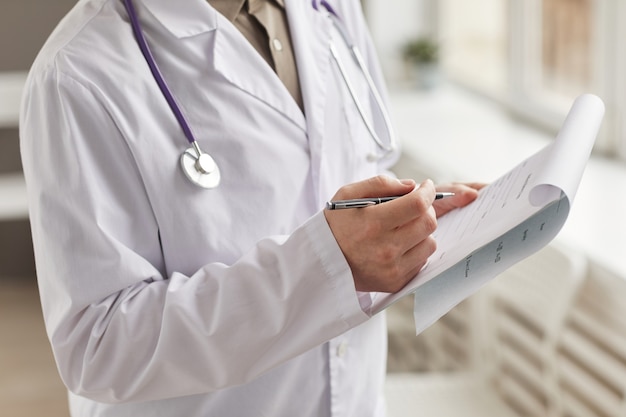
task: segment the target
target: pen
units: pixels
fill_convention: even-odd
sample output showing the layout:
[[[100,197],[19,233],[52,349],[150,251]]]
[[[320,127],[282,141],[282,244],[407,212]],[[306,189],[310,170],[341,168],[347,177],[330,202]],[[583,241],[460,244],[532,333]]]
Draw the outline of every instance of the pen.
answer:
[[[330,201],[326,203],[326,208],[329,210],[345,209],[356,208],[361,208],[375,205],[390,201],[402,196],[390,196],[388,197],[379,197],[367,198],[344,200]],[[449,197],[456,195],[450,192],[438,192],[435,196],[435,200],[437,200]]]

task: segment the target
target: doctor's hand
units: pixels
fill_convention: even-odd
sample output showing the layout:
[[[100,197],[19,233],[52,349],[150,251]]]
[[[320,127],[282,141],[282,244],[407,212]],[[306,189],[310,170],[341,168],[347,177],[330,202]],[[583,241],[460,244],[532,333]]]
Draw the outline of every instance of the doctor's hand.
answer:
[[[439,192],[453,192],[455,195],[451,197],[435,201],[433,204],[437,217],[438,218],[452,210],[458,208],[463,207],[474,201],[478,195],[478,191],[487,184],[481,183],[448,183],[450,184],[437,185],[436,190]]]
[[[325,210],[326,219],[351,269],[356,289],[365,292],[397,292],[419,272],[436,248],[435,239],[430,235],[436,230],[437,222],[433,202],[435,198],[435,188],[431,180],[425,180],[417,189],[413,180],[398,180],[383,176],[378,176],[367,180],[344,186],[334,195],[333,200],[402,195],[395,200],[369,207],[343,210]]]

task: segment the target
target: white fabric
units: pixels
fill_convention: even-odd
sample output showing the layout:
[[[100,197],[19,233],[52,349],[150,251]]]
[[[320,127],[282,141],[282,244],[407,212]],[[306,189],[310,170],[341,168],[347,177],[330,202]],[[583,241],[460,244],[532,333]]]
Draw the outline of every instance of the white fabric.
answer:
[[[394,161],[366,162],[366,155],[375,149],[329,57],[330,20],[307,0],[286,1],[305,103],[306,119],[276,75],[236,29],[203,0],[134,0],[154,55],[197,136],[201,147],[215,158],[222,171],[222,186],[213,190],[200,189],[187,181],[177,163],[187,143],[154,81],[132,35],[121,0],[82,0],[59,25],[38,57],[28,79],[21,115],[23,162],[28,188],[37,267],[46,325],[60,373],[69,390],[73,416],[360,416],[381,416],[386,340],[384,316],[369,317],[362,308],[349,269],[320,210],[340,186],[382,172]],[[376,80],[380,75],[357,0],[333,2],[367,59]],[[362,76],[353,79],[364,92]]]

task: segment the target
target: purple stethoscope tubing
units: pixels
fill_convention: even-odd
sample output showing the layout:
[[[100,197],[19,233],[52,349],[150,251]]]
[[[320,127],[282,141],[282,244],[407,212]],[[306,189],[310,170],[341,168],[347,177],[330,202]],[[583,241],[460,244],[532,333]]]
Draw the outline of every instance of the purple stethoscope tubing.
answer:
[[[124,0],[125,5],[127,10],[133,31],[141,51],[150,69],[152,74],[168,104],[181,127],[189,143],[193,144],[196,140],[187,121],[169,88],[158,67],[148,44],[143,34],[135,8],[131,0]]]
[[[157,84],[181,128],[191,147],[185,150],[180,157],[180,162],[182,170],[186,176],[192,183],[201,187],[209,189],[216,188],[219,184],[221,180],[221,174],[218,166],[212,157],[201,150],[188,123],[165,80],[161,73],[143,33],[135,8],[131,0],[124,0],[124,4],[126,8],[136,40],[143,55]]]
[[[312,6],[315,10],[319,10],[319,5],[323,6],[326,10],[334,16],[338,18],[340,17],[338,15],[332,6],[325,0],[317,1],[319,0],[312,0]]]

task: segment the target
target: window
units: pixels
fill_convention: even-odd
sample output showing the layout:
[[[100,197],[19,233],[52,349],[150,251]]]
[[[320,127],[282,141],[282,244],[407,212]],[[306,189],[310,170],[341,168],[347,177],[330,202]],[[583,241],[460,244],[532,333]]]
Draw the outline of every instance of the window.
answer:
[[[541,87],[554,94],[565,96],[571,96],[590,87],[593,83],[592,73],[593,49],[594,17],[595,11],[591,0],[543,0],[542,4],[541,39]]]
[[[442,52],[442,63],[444,70],[449,77],[468,86],[495,97],[501,97],[504,93],[508,82],[507,67],[507,21],[506,16],[507,0],[484,0],[478,1],[440,0],[438,5],[440,17],[438,28]]]
[[[444,70],[450,79],[494,98],[508,106],[515,114],[556,131],[575,97],[588,92],[600,95],[608,107],[600,136],[597,142],[596,151],[626,160],[626,125],[622,121],[626,116],[626,52],[621,41],[626,35],[626,3],[622,0],[473,0],[469,2],[458,0],[427,0],[430,4],[437,3],[436,14],[442,49],[442,63]]]

